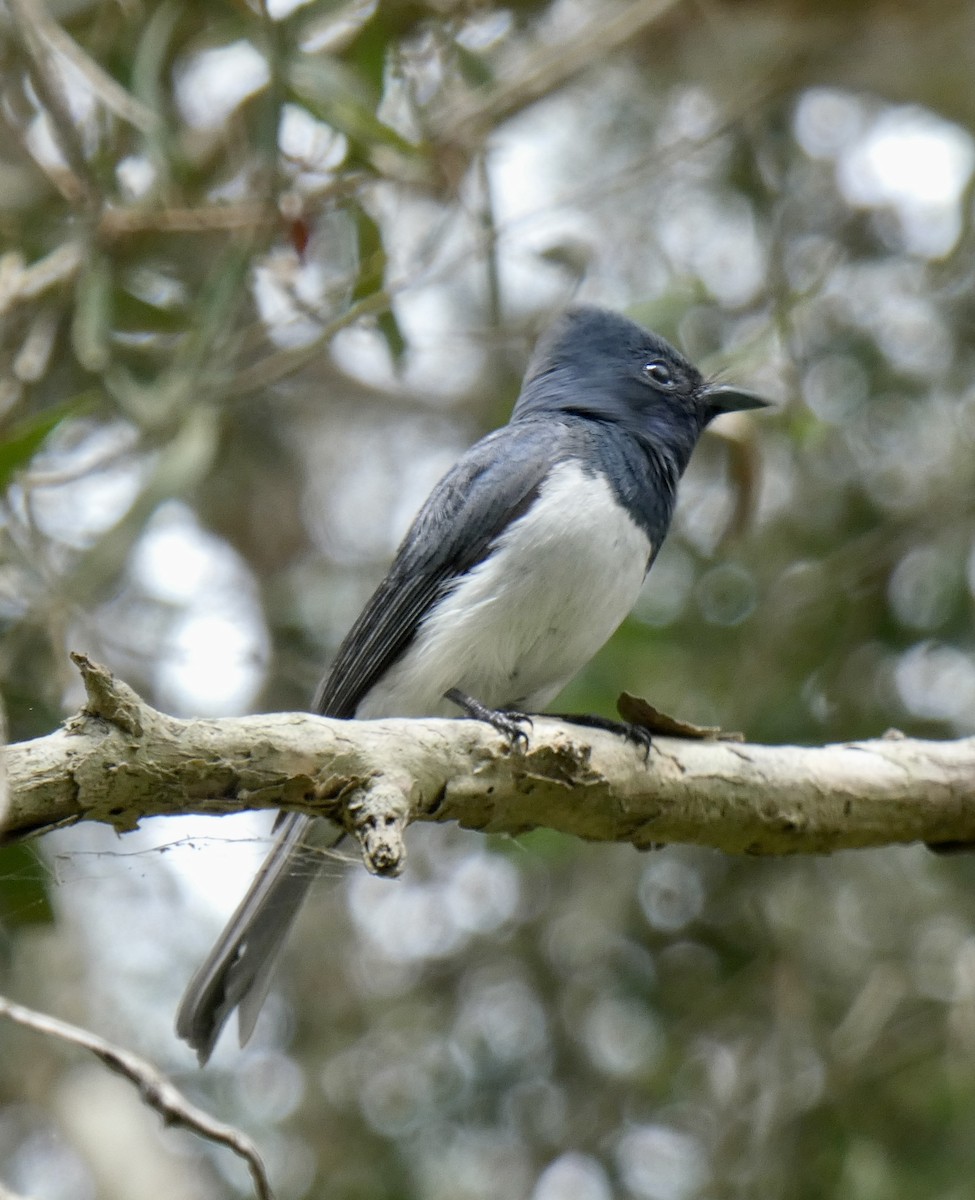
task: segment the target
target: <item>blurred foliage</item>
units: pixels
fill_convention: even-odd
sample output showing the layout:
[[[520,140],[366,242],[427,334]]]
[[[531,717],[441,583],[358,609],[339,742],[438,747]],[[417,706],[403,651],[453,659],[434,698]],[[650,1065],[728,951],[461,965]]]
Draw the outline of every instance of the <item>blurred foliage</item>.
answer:
[[[780,400],[777,416],[724,421],[695,455],[672,534],[634,616],[561,699],[564,709],[610,712],[623,687],[688,720],[745,730],[752,739],[822,742],[884,732],[953,737],[975,731],[975,347],[972,294],[975,7],[939,0],[929,5],[540,0],[524,3],[285,3],[9,0],[0,19],[0,679],[14,739],[45,734],[79,700],[66,649],[91,652],[164,709],[205,714],[300,707],[430,485],[467,443],[507,417],[534,335],[575,295],[625,309],[680,343],[699,363]],[[43,862],[0,860],[4,990],[139,1047],[265,1148],[282,1195],[431,1200],[708,1200],[831,1196],[845,1200],[962,1200],[975,1174],[975,866],[912,849],[794,862],[737,861],[676,847],[649,856],[537,834],[512,845],[443,830],[413,830],[408,878],[383,884],[345,867],[309,906],[254,1044],[241,1054],[228,1041],[203,1075],[168,1031],[177,995],[219,923],[199,878],[231,905],[243,886],[232,845],[195,823],[162,824],[161,844],[79,828],[46,840]],[[155,1130],[56,1048],[0,1028],[0,1179],[36,1197],[246,1196],[249,1186],[218,1153]]]

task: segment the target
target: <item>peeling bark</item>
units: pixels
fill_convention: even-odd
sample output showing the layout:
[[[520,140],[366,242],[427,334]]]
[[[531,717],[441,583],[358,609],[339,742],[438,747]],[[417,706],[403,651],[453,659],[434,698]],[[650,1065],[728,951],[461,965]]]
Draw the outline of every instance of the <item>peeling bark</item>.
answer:
[[[535,718],[527,750],[513,749],[486,724],[464,720],[340,721],[299,713],[212,720],[180,720],[158,713],[103,669],[81,656],[74,656],[86,682],[88,704],[56,733],[7,748],[10,807],[1,840],[9,841],[82,820],[98,820],[125,832],[148,816],[277,808],[328,813],[358,837],[370,870],[393,875],[403,867],[403,828],[413,820],[454,821],[468,828],[515,835],[542,826],[591,840],[629,842],[639,848],[670,841],[706,845],[735,854],[816,853],[917,841],[950,846],[975,843],[975,738],[933,743],[892,734],[870,741],[811,748],[656,737],[650,755],[612,733],[586,729],[552,718]]]

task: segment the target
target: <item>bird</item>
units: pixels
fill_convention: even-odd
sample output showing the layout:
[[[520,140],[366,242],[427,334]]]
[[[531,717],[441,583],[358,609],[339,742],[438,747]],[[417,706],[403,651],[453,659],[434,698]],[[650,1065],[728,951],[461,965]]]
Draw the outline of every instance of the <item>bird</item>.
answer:
[[[398,547],[393,563],[344,639],[314,698],[314,712],[339,719],[460,715],[489,722],[516,745],[527,738],[524,722],[548,706],[630,613],[671,523],[680,478],[703,431],[720,414],[765,407],[767,402],[752,392],[708,379],[666,340],[617,312],[588,304],[567,308],[538,340],[508,423],[475,443],[435,486]],[[344,828],[327,818],[281,813],[272,849],[210,954],[192,978],[179,1005],[175,1029],[205,1065],[227,1020],[236,1008],[241,1046],[249,1039],[271,982],[276,958],[323,857],[322,850],[341,841]],[[634,735],[633,728],[595,717],[583,720]]]

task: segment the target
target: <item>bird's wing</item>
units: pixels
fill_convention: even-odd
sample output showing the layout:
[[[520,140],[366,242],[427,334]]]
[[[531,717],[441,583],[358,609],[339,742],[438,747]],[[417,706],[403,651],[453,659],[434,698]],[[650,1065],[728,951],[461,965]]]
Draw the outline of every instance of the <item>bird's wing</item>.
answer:
[[[351,717],[364,694],[405,649],[420,621],[455,578],[485,557],[498,534],[530,505],[552,463],[561,455],[567,435],[563,426],[526,422],[503,428],[476,445],[438,485],[416,519],[389,572],[348,634],[316,697],[316,710],[328,716]],[[323,860],[323,848],[335,847],[345,831],[330,820],[294,813],[280,817],[277,840],[252,884],[212,950],[186,989],[177,1017],[177,1032],[197,1051],[201,1064],[206,1062],[229,1015],[238,1008],[241,1044],[249,1037],[268,986],[276,957],[309,885]]]
[[[564,426],[526,422],[504,427],[476,444],[439,483],[417,516],[390,569],[348,633],[318,691],[314,707],[322,715],[350,718],[364,695],[407,648],[420,622],[456,579],[485,557],[499,533],[530,507],[565,438]]]

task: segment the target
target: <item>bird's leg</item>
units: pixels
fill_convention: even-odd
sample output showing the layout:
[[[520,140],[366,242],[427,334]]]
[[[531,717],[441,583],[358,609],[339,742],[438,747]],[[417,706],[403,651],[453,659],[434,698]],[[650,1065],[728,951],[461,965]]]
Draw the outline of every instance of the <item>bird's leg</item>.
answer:
[[[479,701],[456,688],[453,688],[444,693],[445,698],[458,705],[469,718],[486,722],[507,739],[516,750],[528,748],[528,735],[522,725],[532,726],[531,716],[513,711],[491,709]]]
[[[603,717],[592,714],[568,714],[554,713],[550,715],[554,718],[585,727],[605,730],[622,736],[643,750],[644,761],[648,761],[652,740],[651,731],[640,724]]]

